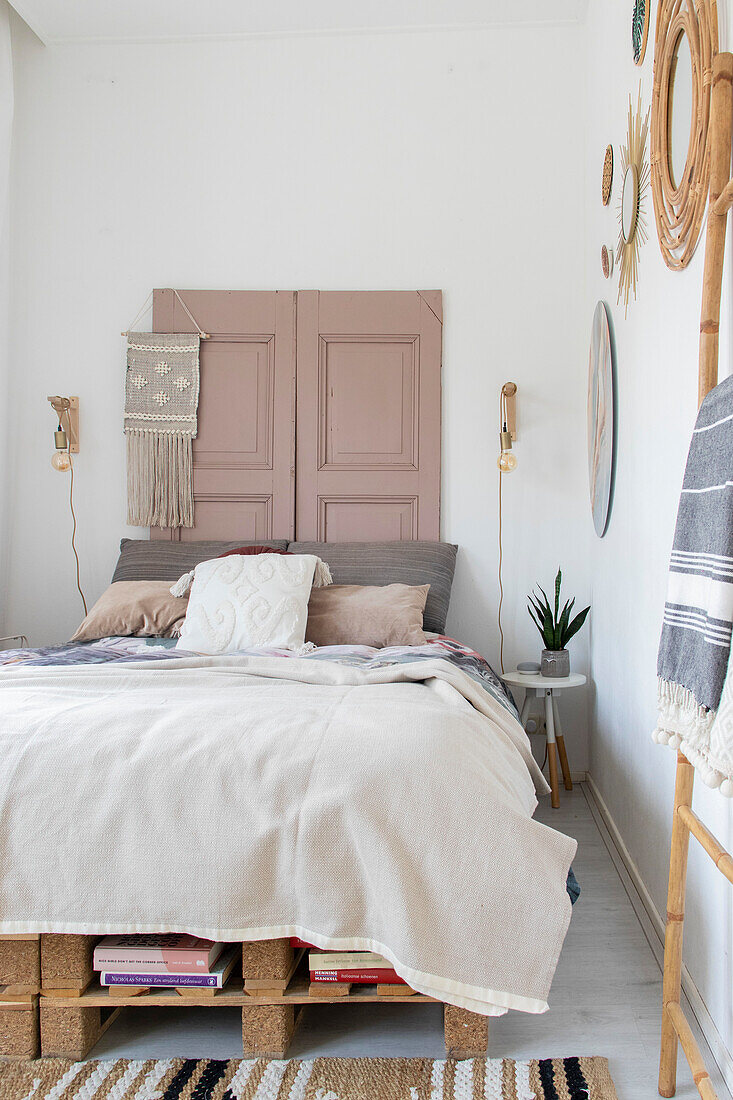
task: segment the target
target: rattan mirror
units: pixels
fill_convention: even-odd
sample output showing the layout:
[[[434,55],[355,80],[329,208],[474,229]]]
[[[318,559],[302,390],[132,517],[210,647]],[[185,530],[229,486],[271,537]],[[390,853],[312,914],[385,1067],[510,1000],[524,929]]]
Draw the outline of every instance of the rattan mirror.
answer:
[[[710,156],[708,139],[713,58],[718,50],[718,21],[716,0],[659,0],[657,12],[651,128],[651,183],[659,244],[666,264],[673,270],[680,270],[689,263],[699,240],[709,186]]]

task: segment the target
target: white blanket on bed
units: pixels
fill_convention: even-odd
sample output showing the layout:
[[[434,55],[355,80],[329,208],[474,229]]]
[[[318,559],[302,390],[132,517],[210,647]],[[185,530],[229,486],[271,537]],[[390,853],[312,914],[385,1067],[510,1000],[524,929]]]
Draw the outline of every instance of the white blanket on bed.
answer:
[[[108,666],[8,668],[0,672],[0,932],[72,932],[99,933],[185,931],[226,941],[298,935],[325,948],[377,950],[417,990],[484,1014],[498,1015],[510,1008],[542,1013],[571,913],[564,881],[576,842],[532,820],[536,784],[545,786],[519,723],[471,678],[444,660],[391,666],[369,671],[330,662],[233,656]]]

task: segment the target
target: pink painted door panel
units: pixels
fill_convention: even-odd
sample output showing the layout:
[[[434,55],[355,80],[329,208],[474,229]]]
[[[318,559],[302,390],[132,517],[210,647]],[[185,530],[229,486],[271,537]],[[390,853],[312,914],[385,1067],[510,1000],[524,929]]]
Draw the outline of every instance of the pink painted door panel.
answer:
[[[188,541],[213,538],[250,540],[289,539],[294,535],[295,299],[294,292],[188,291],[180,293],[195,319],[212,338],[201,342],[200,360],[201,380],[197,436],[193,444],[195,527],[151,532],[151,537]],[[171,290],[154,291],[153,327],[155,331],[191,331],[191,323]]]
[[[441,370],[442,327],[441,292],[334,292],[300,291],[297,298],[297,425],[296,536],[298,540],[337,541],[364,541],[438,539],[440,535]]]

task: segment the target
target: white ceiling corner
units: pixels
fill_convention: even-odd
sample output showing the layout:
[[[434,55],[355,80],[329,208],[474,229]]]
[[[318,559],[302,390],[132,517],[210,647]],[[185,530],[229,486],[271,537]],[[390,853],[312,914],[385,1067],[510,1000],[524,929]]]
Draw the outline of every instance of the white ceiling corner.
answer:
[[[208,0],[205,4],[196,0],[10,0],[11,5],[45,44],[89,41],[132,42],[325,33],[347,33],[472,28],[582,22],[587,0],[312,0],[307,4],[299,0]]]

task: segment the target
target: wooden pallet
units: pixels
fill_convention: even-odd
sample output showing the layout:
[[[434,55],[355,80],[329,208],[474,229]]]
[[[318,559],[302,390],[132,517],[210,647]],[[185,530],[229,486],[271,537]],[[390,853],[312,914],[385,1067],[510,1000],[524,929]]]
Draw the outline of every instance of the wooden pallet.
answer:
[[[106,1008],[93,1006],[79,1007],[79,1001],[74,1002],[73,1007],[62,1005],[56,1000],[40,998],[40,1031],[41,1053],[43,1057],[56,1057],[80,1060],[86,1057],[89,1052],[116,1018],[120,1009],[111,1007],[108,1000]]]
[[[0,1000],[13,1001],[17,995],[29,995],[38,994],[40,987],[40,936],[36,934],[0,934]]]
[[[186,1007],[191,1005],[225,1007],[261,1006],[281,1003],[300,1006],[312,1003],[384,1003],[388,998],[374,985],[352,985],[347,997],[333,990],[336,983],[317,983],[327,987],[325,995],[313,995],[310,990],[311,984],[307,977],[296,976],[285,991],[277,990],[273,993],[266,990],[248,991],[241,979],[231,978],[224,989],[217,991],[191,987],[183,998],[174,987],[150,990],[143,995],[131,995],[126,998],[111,992],[111,987],[101,987],[96,980],[82,993],[68,997],[62,994],[52,999],[57,1007],[108,1007],[111,1000],[118,1006],[122,1000],[129,1000],[132,1006],[149,1006]],[[402,993],[389,996],[389,1003],[435,1003],[436,999],[416,992],[405,986],[398,986]]]
[[[66,1000],[80,998],[89,987],[94,979],[93,961],[93,951],[100,937],[74,934],[53,934],[41,935],[41,997]]]
[[[31,1059],[37,1057],[39,1050],[39,998],[35,994],[30,1000],[4,1001],[0,1004],[0,1059]]]
[[[304,951],[295,952],[286,939],[243,943],[241,977],[231,977],[222,991],[190,987],[183,992],[173,988],[140,991],[140,987],[101,987],[95,976],[83,989],[78,987],[88,979],[87,965],[98,937],[69,937],[78,943],[49,943],[41,958],[49,957],[49,987],[46,983],[47,971],[42,969],[43,985],[40,1003],[41,1054],[83,1059],[121,1007],[236,1007],[242,1010],[243,1051],[246,1055],[285,1057],[301,1010],[306,1005],[338,1004],[343,1006],[370,1003],[436,1003],[436,999],[419,993],[404,985],[354,985],[338,988],[346,983],[310,983]],[[446,1048],[451,1058],[485,1057],[488,1045],[488,1018],[446,1004],[444,1021]]]
[[[23,1059],[36,1057],[39,1051],[39,1016],[40,962],[40,936],[36,934],[0,934],[0,1059]]]

